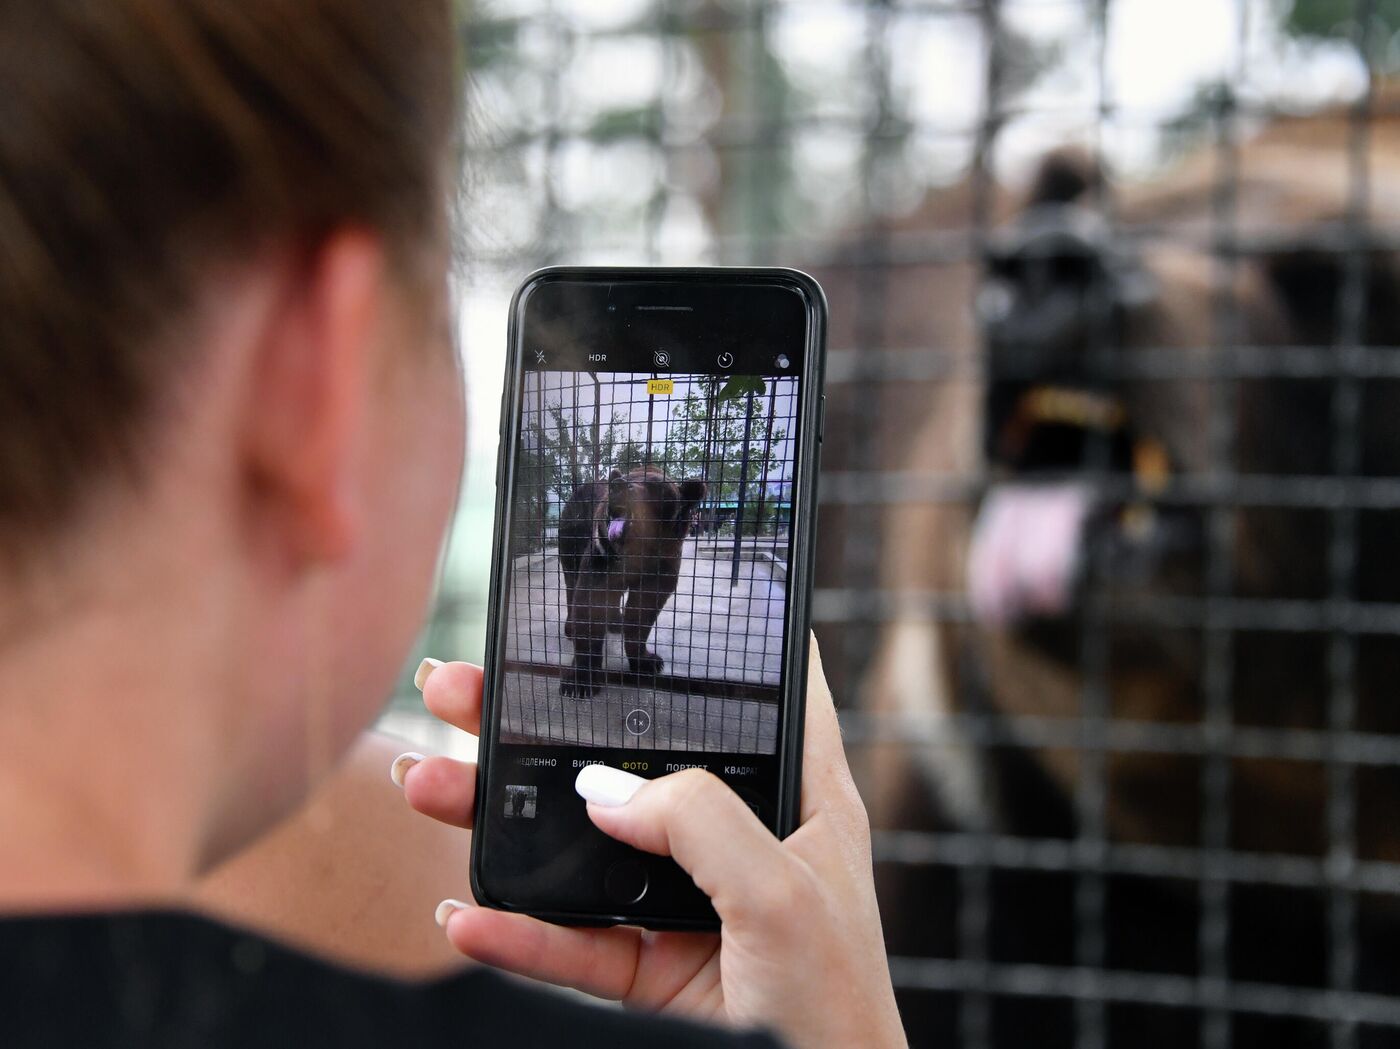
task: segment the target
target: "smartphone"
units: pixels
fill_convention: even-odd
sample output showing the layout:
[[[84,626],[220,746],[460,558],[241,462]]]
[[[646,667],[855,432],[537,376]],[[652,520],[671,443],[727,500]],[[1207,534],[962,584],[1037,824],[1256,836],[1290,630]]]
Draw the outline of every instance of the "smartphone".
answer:
[[[809,628],[816,484],[822,431],[826,304],[818,283],[794,269],[659,269],[552,268],[528,277],[513,297],[503,399],[472,877],[477,903],[570,924],[629,924],[658,929],[706,929],[719,924],[709,901],[672,860],[635,851],[596,830],[572,784],[583,766],[602,762],[649,778],[701,766],[728,783],[776,835],[786,836],[797,822]]]

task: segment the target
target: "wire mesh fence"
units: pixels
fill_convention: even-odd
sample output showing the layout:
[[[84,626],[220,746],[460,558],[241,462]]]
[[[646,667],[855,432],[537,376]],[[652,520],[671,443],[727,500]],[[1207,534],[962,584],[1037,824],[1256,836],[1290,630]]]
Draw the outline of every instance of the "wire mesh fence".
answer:
[[[1383,75],[1395,67],[1397,13],[1386,0],[1182,2],[1015,0],[578,2],[476,4],[467,32],[474,104],[466,288],[468,364],[487,408],[509,288],[531,267],[552,263],[777,263],[809,269],[823,282],[833,307],[816,594],[817,630],[871,818],[886,930],[905,1021],[915,1045],[1400,1045],[1400,831],[1400,566],[1394,536],[1400,513],[1400,315],[1396,309],[1400,113]],[[532,390],[543,446],[549,426],[611,425],[637,440],[632,375],[566,389],[543,373]],[[433,632],[470,656],[481,612],[481,512],[467,512]],[[761,571],[736,551],[781,546],[778,516],[741,540],[721,498],[707,491],[685,541],[691,569]],[[767,679],[689,659],[662,617],[683,615],[680,583],[652,635],[685,702],[714,703],[715,681],[760,689]],[[562,556],[559,516],[571,495],[558,487],[518,514],[517,563]],[[559,640],[516,633],[512,658],[557,683]],[[636,687],[623,649],[603,659],[607,688]],[[670,480],[699,477],[694,461],[657,461]],[[572,740],[591,729],[561,716],[543,724]],[[556,592],[549,633],[568,621],[568,594]],[[489,505],[489,485],[468,484],[468,507]]]

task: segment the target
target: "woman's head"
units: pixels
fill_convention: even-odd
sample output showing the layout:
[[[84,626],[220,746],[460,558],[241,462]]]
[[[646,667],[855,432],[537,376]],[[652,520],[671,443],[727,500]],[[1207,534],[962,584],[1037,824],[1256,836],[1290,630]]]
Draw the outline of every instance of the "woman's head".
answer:
[[[446,310],[447,206],[457,109],[450,0],[53,0],[0,6],[0,392],[0,592],[82,594],[89,587],[132,595],[135,574],[151,618],[127,617],[132,629],[193,601],[245,672],[226,679],[239,701],[207,712],[226,734],[228,791],[259,781],[268,805],[242,805],[235,837],[304,788],[301,775],[267,775],[287,763],[310,690],[337,696],[318,744],[329,760],[383,695],[416,627],[460,466],[460,396]],[[24,611],[0,602],[0,631]],[[314,644],[320,666],[307,670],[300,655]]]

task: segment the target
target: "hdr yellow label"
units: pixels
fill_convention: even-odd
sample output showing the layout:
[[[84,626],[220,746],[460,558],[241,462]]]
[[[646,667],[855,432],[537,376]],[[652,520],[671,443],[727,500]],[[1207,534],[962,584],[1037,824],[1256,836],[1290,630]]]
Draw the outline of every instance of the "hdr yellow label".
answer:
[[[647,381],[647,390],[649,395],[671,395],[674,391],[674,380],[670,379],[652,379]]]

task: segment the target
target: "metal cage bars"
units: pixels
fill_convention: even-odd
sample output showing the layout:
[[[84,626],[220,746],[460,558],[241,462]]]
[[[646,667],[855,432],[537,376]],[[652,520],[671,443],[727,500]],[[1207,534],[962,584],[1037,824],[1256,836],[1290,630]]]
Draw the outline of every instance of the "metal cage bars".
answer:
[[[1234,1015],[1243,1012],[1323,1021],[1335,1046],[1355,1045],[1358,1023],[1400,1028],[1398,1000],[1355,991],[1355,893],[1400,893],[1397,865],[1356,857],[1354,768],[1400,766],[1400,738],[1356,729],[1354,675],[1359,637],[1400,635],[1400,606],[1356,600],[1357,516],[1361,510],[1400,510],[1400,480],[1358,476],[1360,383],[1400,377],[1395,348],[1362,344],[1366,296],[1363,250],[1400,248],[1400,235],[1368,224],[1369,128],[1378,104],[1369,92],[1353,107],[1347,153],[1349,200],[1345,222],[1307,232],[1309,243],[1346,261],[1335,346],[1254,347],[1239,343],[1230,279],[1238,260],[1297,241],[1299,230],[1236,227],[1241,121],[1275,113],[1268,101],[1232,98],[1214,114],[1216,170],[1209,230],[1113,224],[1111,238],[1131,245],[1168,237],[1206,245],[1215,265],[1214,353],[1143,350],[1105,362],[1106,369],[1138,379],[1208,378],[1214,391],[1210,468],[1174,477],[1154,500],[1203,507],[1211,524],[1206,589],[1199,595],[1090,608],[1091,622],[1137,622],[1202,631],[1206,641],[1203,721],[1187,725],[1123,720],[1109,710],[1100,631],[1089,631],[1084,656],[1089,667],[1080,718],[963,715],[938,721],[847,711],[842,718],[853,746],[892,739],[912,747],[937,746],[951,730],[976,743],[1070,748],[1080,755],[1079,837],[1070,841],[1010,837],[974,827],[955,833],[890,832],[876,836],[882,863],[946,865],[959,871],[958,958],[893,960],[897,984],[957,994],[961,1044],[980,1047],[989,1041],[991,995],[1058,997],[1074,1002],[1079,1046],[1105,1045],[1104,1007],[1122,1001],[1194,1009],[1203,1016],[1202,1043],[1228,1046]],[[860,138],[862,190],[850,224],[854,239],[771,231],[713,235],[706,254],[718,261],[820,264],[861,288],[854,343],[833,348],[828,382],[867,389],[888,383],[981,377],[985,362],[951,347],[889,348],[882,313],[891,271],[922,264],[979,261],[993,236],[991,146],[1008,120],[1056,115],[1001,98],[998,1],[894,4],[868,0],[862,67],[871,104],[857,119],[786,112],[756,93],[749,114],[723,115],[705,134],[703,148],[732,153],[771,151],[798,129],[821,127]],[[897,112],[888,51],[888,20],[909,15],[976,14],[987,39],[983,110],[973,126],[920,125]],[[1228,893],[1239,883],[1326,890],[1329,899],[1327,985],[1318,989],[1251,984],[1230,977]],[[1321,476],[1246,475],[1233,468],[1233,387],[1240,379],[1275,377],[1310,378],[1332,384],[1333,473]],[[1232,850],[1228,820],[1232,758],[1284,758],[1322,763],[1327,770],[1326,857],[1262,856]],[[1189,882],[1200,893],[1199,970],[1194,977],[1107,969],[1103,946],[1103,877],[1130,874]],[[1249,629],[1321,634],[1329,643],[1326,724],[1310,730],[1237,725],[1231,695],[1233,636]],[[1203,841],[1194,849],[1112,843],[1105,832],[1103,754],[1164,753],[1202,757]],[[1231,514],[1250,505],[1323,511],[1330,522],[1328,592],[1318,599],[1250,599],[1233,595]],[[966,139],[975,198],[968,229],[901,231],[881,222],[873,191],[883,153],[911,132]],[[1065,968],[992,962],[987,947],[991,870],[1064,871],[1077,878],[1075,966]],[[900,611],[942,623],[967,620],[959,593],[882,591],[873,550],[846,531],[839,568],[825,572],[815,605],[818,623],[841,627],[845,659],[862,667],[877,623]],[[971,503],[987,485],[983,474],[912,473],[901,464],[877,461],[871,429],[853,414],[840,432],[851,467],[823,477],[823,507],[876,509],[900,502]],[[650,261],[664,261],[668,250],[658,230],[669,190],[661,183],[650,192],[643,239],[578,244],[551,187],[562,145],[590,137],[587,127],[565,126],[557,76],[548,77],[543,126],[500,135],[488,148],[507,151],[540,142],[545,148],[544,204],[530,264],[551,262],[578,248],[635,250]],[[592,36],[655,34],[667,41],[669,72],[681,32],[762,35],[776,4],[756,0],[739,6],[658,4],[656,18]],[[1108,97],[1101,55],[1109,2],[1091,6],[1098,50],[1092,132],[1112,121],[1158,122],[1150,115],[1127,114]],[[696,149],[694,140],[670,134],[660,94],[643,135],[665,157]],[[578,37],[547,9],[535,23],[549,26],[556,67]],[[1243,83],[1247,6],[1241,2],[1234,83]],[[1368,54],[1371,3],[1359,0],[1357,47]],[[485,266],[520,266],[519,250],[477,255]],[[753,208],[766,192],[751,164],[743,196]],[[1105,490],[1133,494],[1132,482],[1108,475],[1094,480]]]

